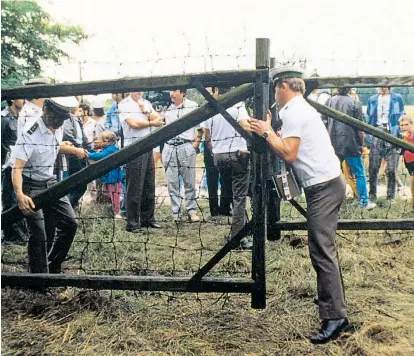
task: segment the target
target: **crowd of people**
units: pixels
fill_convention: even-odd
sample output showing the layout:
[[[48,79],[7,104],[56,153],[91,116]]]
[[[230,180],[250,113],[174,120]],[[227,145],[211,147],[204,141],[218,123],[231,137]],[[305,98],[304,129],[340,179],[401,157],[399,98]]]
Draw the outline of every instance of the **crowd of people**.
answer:
[[[75,97],[53,98],[38,98],[31,100],[10,100],[7,108],[1,113],[2,205],[4,211],[17,204],[26,218],[4,228],[3,241],[11,243],[28,241],[29,271],[40,273],[59,273],[77,230],[76,210],[83,195],[88,189],[97,204],[106,196],[111,198],[114,219],[126,219],[125,231],[129,233],[141,233],[144,228],[163,228],[155,218],[155,161],[161,158],[165,170],[167,187],[171,202],[171,220],[177,223],[187,218],[191,224],[200,221],[197,203],[196,184],[196,156],[203,144],[210,211],[212,218],[219,215],[232,216],[230,232],[226,239],[230,240],[239,233],[246,223],[245,211],[250,179],[250,150],[245,140],[220,113],[167,141],[163,145],[132,160],[123,167],[118,167],[88,185],[77,185],[68,192],[68,196],[51,202],[41,209],[36,210],[31,196],[50,187],[58,180],[71,176],[93,162],[107,157],[128,145],[132,145],[162,126],[170,124],[198,108],[198,104],[186,97],[184,87],[170,91],[171,104],[164,108],[155,108],[144,96],[144,92],[116,93],[112,95],[113,103],[105,113],[106,102],[98,97],[91,106]],[[272,127],[270,110],[267,121],[256,120],[248,114],[245,104],[241,102],[226,110],[247,133],[261,136],[272,152],[292,166],[306,197],[310,257],[317,274],[319,312],[324,322],[322,329],[310,339],[314,343],[323,343],[337,337],[348,325],[345,298],[335,244],[335,234],[341,205],[345,196],[345,179],[340,168],[347,172],[360,208],[369,210],[376,208],[378,173],[383,158],[386,162],[387,199],[391,200],[395,198],[400,149],[374,136],[369,145],[369,179],[367,183],[362,155],[367,151],[364,133],[331,118],[319,115],[304,99],[305,87],[302,71],[294,68],[284,68],[271,71],[276,101],[281,108],[278,114],[283,124],[281,131]],[[404,114],[404,104],[401,96],[384,87],[369,99],[367,110],[368,123],[394,136],[414,143],[414,127],[412,118]],[[363,121],[362,106],[350,89],[343,88],[332,97],[326,93],[313,93],[310,98]],[[414,188],[414,154],[406,151],[403,155]],[[242,237],[238,249],[252,249],[252,243],[246,237]],[[208,88],[209,92],[216,100],[227,88]],[[27,85],[45,83],[40,79],[33,79]],[[218,196],[219,184],[221,189],[220,200]]]

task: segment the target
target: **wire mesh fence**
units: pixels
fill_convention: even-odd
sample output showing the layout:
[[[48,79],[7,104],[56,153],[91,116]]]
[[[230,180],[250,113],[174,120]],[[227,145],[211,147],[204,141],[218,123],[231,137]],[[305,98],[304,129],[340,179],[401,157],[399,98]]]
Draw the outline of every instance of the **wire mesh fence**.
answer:
[[[149,153],[155,164],[147,169],[155,181],[155,221],[161,225],[160,230],[149,226],[134,232],[126,231],[125,211],[120,210],[126,200],[126,180],[118,179],[122,186],[115,190],[100,182],[88,186],[76,209],[76,216],[79,226],[74,241],[63,265],[63,271],[69,275],[155,276],[182,277],[191,277],[205,265],[227,241],[230,236],[234,217],[231,207],[236,196],[228,196],[232,190],[224,182],[208,148],[210,143],[218,144],[223,143],[229,156],[235,152],[231,144],[242,137],[232,128],[228,128],[232,134],[199,142],[202,138],[194,139],[201,127],[191,128],[192,136],[179,142],[163,141],[164,148]],[[403,164],[402,158],[398,155],[398,167],[396,171],[395,193],[392,199],[387,199],[386,167],[380,171],[377,186],[377,207],[369,211],[358,206],[357,190],[349,187],[346,199],[342,206],[340,218],[349,220],[400,219],[402,228],[398,230],[360,231],[338,230],[338,238],[351,245],[374,236],[390,239],[384,243],[397,244],[411,237],[409,228],[404,229],[404,220],[413,218],[410,192],[411,178]],[[252,275],[251,251],[242,249],[231,252],[209,272],[209,276],[247,278]],[[27,252],[24,244],[4,244],[2,250],[2,267],[4,272],[23,272],[27,270]],[[281,231],[277,220],[289,223],[304,219],[302,215],[291,203],[273,199],[271,204],[280,205],[280,217],[276,219],[269,213],[268,234]],[[252,197],[255,183],[251,173],[253,166],[251,157],[247,156],[243,179],[251,187],[245,195],[246,206],[243,210],[243,220],[247,222],[253,219],[253,204]],[[306,245],[306,231],[295,230],[282,231],[282,241],[289,241],[290,246],[297,248]],[[244,121],[254,114],[255,107],[248,99],[245,104],[237,104],[234,119],[239,122],[238,116],[243,109]],[[153,110],[159,112],[163,120],[171,113],[176,113],[177,109],[155,103]],[[266,273],[273,273],[277,268],[278,255],[269,251]],[[183,149],[193,160],[182,163],[171,158]],[[201,221],[189,221],[187,208],[190,202]],[[188,93],[188,97],[198,102],[195,107],[203,104],[204,98],[194,91]],[[276,63],[306,65],[306,59],[294,60],[281,60]],[[240,67],[242,61],[251,55],[228,56]],[[222,87],[222,83],[219,75],[210,80],[210,86]],[[401,93],[404,103],[410,100],[410,92],[406,91]],[[191,172],[190,183],[184,179],[183,169]],[[306,210],[305,198],[301,196],[296,200]],[[175,178],[167,178],[168,171],[171,167],[175,172]],[[182,58],[185,64],[193,57],[190,52]],[[139,111],[123,111],[124,115],[143,114]],[[271,180],[267,179],[268,193],[272,197]],[[40,142],[31,147],[37,149],[48,146]],[[95,143],[95,149],[101,149],[96,144],[96,132],[89,144]],[[132,91],[133,83],[125,91],[113,90],[116,93]],[[58,167],[59,175],[63,177],[68,173]],[[89,115],[83,115],[81,123],[86,124]],[[155,66],[159,59],[147,61]],[[130,134],[129,139],[134,140],[140,138]],[[354,185],[352,175],[349,179],[350,186]],[[210,123],[211,134],[214,130],[214,123]],[[172,146],[167,159],[167,146]],[[370,171],[365,161],[365,174]],[[212,64],[216,55],[209,55]],[[173,82],[165,91],[175,87]],[[97,94],[105,89],[94,89]],[[251,240],[252,230],[246,236]],[[175,187],[175,192],[171,185],[173,179]],[[173,203],[178,210],[172,211]],[[122,146],[119,139],[115,145]],[[214,182],[208,181],[209,175]]]

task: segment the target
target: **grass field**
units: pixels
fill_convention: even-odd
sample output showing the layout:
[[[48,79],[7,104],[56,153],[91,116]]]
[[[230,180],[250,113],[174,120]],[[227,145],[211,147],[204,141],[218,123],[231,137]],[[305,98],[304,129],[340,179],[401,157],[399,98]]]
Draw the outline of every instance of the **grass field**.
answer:
[[[337,238],[352,329],[337,341],[323,346],[312,346],[306,338],[318,328],[318,315],[313,299],[316,294],[316,278],[309,259],[305,232],[285,232],[281,241],[266,243],[267,307],[263,310],[250,309],[250,296],[235,294],[187,294],[160,292],[99,291],[57,288],[46,294],[6,288],[2,290],[2,355],[412,355],[414,350],[414,237],[410,231],[340,231]],[[198,199],[204,222],[198,224],[183,223],[178,225],[171,222],[168,201],[159,197],[156,214],[165,227],[160,230],[151,230],[139,235],[124,232],[125,222],[111,219],[109,207],[84,204],[80,213],[81,225],[70,253],[71,259],[65,263],[66,273],[104,273],[138,275],[192,275],[222,246],[229,229],[229,218],[212,221],[208,213],[208,200]],[[342,208],[341,217],[353,219],[380,218],[414,218],[409,197],[397,197],[390,205],[383,197],[378,200],[379,207],[370,212],[359,209],[353,199],[348,196]],[[251,276],[251,252],[233,251],[209,275],[241,277]],[[26,249],[22,246],[2,246],[2,271],[24,271],[26,264]],[[283,219],[297,219],[301,216],[289,205],[282,204]],[[164,179],[161,171],[157,177],[158,183],[163,185]],[[401,168],[400,173],[406,185],[406,175]]]

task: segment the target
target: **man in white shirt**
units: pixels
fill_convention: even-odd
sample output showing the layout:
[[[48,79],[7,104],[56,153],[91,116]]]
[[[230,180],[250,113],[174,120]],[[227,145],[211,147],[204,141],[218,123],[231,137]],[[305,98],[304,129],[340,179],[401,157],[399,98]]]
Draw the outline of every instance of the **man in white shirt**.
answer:
[[[141,228],[145,227],[162,228],[154,219],[155,201],[155,179],[154,162],[152,152],[148,152],[129,162],[126,167],[127,185],[126,194],[127,220],[126,231],[134,233],[142,232]],[[145,136],[151,133],[151,127],[159,127],[163,125],[163,121],[160,115],[154,111],[150,102],[142,98],[143,92],[132,92],[128,97],[121,101],[119,105],[119,116],[123,131],[124,137],[124,145],[126,146],[136,142]]]
[[[341,332],[348,328],[347,312],[341,274],[335,241],[335,237],[339,215],[339,209],[345,197],[345,181],[340,169],[340,164],[332,146],[329,137],[318,112],[309,105],[303,97],[305,90],[305,84],[302,78],[303,74],[302,70],[293,67],[275,69],[271,74],[275,88],[275,99],[282,108],[279,113],[283,124],[280,136],[272,130],[270,125],[271,115],[269,110],[267,121],[251,119],[250,123],[251,131],[263,137],[268,143],[270,149],[276,154],[292,165],[304,189],[307,205],[308,240],[311,261],[317,274],[318,305],[320,317],[323,321],[321,330],[316,334],[311,336],[310,341],[315,344],[325,343],[338,337]]]
[[[75,155],[80,159],[87,155],[82,148],[77,148],[62,141],[63,133],[62,126],[65,120],[69,118],[70,113],[78,104],[75,97],[47,98],[44,103],[42,117],[30,127],[25,126],[12,151],[10,159],[8,164],[12,166],[12,180],[18,203],[19,208],[26,217],[29,235],[28,247],[29,265],[30,273],[60,273],[62,264],[65,259],[77,230],[78,223],[73,209],[66,196],[57,200],[51,199],[48,205],[39,210],[35,211],[35,205],[31,197],[55,184],[56,180],[54,173],[54,165],[58,152]]]
[[[204,122],[204,128],[205,142],[212,152],[214,157],[214,164],[218,170],[222,181],[221,192],[222,197],[220,209],[224,211],[230,211],[230,202],[233,206],[231,231],[228,239],[232,238],[245,226],[245,212],[249,181],[249,160],[250,154],[247,148],[246,142],[234,128],[221,114],[218,114]],[[226,110],[242,127],[248,127],[249,116],[243,103],[239,103]],[[239,247],[242,249],[251,249],[253,244],[244,237],[241,241]],[[215,88],[213,95],[217,100],[219,93],[225,91]]]
[[[186,211],[190,222],[198,222],[201,218],[197,215],[196,200],[196,191],[195,187],[196,181],[196,155],[198,147],[201,141],[202,133],[201,129],[197,126],[182,133],[165,143],[162,154],[162,161],[165,168],[168,190],[170,196],[172,213],[174,221],[178,221],[181,215],[180,175],[184,184]],[[195,102],[185,98],[185,89],[181,88],[170,92],[172,103],[165,113],[165,119],[166,125],[179,119],[199,107]]]

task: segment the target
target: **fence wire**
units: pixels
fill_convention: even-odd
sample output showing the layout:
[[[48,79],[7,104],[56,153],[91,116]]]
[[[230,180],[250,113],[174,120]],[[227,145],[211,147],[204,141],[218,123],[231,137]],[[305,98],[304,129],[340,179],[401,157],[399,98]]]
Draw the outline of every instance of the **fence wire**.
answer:
[[[165,168],[170,167],[183,168],[170,162],[162,162],[156,157],[154,170],[156,189],[155,220],[162,225],[161,229],[146,228],[139,234],[125,232],[125,214],[121,218],[114,213],[110,199],[102,194],[102,184],[89,184],[75,211],[80,225],[63,267],[64,274],[100,274],[154,276],[192,276],[222,247],[231,232],[232,215],[230,211],[212,216],[210,209],[212,199],[209,195],[206,178],[208,170],[216,170],[215,166],[206,166],[205,141],[200,145],[205,149],[196,155],[195,164],[184,167],[195,171],[196,183],[196,208],[201,220],[195,223],[189,222],[181,209],[181,219],[174,221],[171,214],[171,197],[168,191]],[[410,177],[400,156],[398,156],[397,185],[395,197],[391,200],[386,200],[386,181],[385,166],[380,171],[378,179],[377,208],[370,211],[359,208],[353,190],[348,187],[347,195],[340,212],[341,219],[364,219],[413,218],[410,191]],[[185,55],[162,58],[160,52],[156,50],[156,57],[147,60],[118,63],[113,78],[119,78],[132,74],[132,69],[138,66],[151,76],[163,73],[165,63],[178,61],[182,65],[174,68],[174,73],[189,73],[192,61],[203,64],[201,71],[223,69],[226,60],[238,69],[245,68],[247,63],[253,63],[254,54],[244,54],[245,39],[236,55],[211,54],[198,56],[193,54],[190,47]],[[210,272],[208,276],[251,277],[251,251],[236,250],[231,252]],[[338,243],[351,245],[373,236],[388,239],[382,243],[396,244],[410,237],[410,231],[337,231]],[[17,244],[3,244],[1,256],[2,270],[6,272],[23,272],[27,270],[27,251],[25,243]],[[269,246],[287,241],[293,249],[306,245],[306,231],[283,231],[281,242],[268,242]],[[281,202],[281,221],[293,221],[304,218],[290,203]],[[114,63],[96,60],[96,62],[72,62],[64,65],[78,66],[80,80],[85,79],[86,66],[105,65],[113,67]],[[276,59],[277,65],[299,65],[306,70],[308,63],[306,58],[292,58]],[[228,295],[197,295],[195,301],[212,303],[228,301]],[[253,182],[250,174],[247,175],[250,186],[245,212],[246,222],[252,218],[251,186]],[[278,269],[277,256],[270,251],[267,263],[267,273],[271,274]],[[168,300],[193,298],[176,293],[158,292]],[[183,210],[186,192],[180,179],[178,199]],[[195,90],[186,94],[200,104],[204,99]],[[164,118],[170,109],[168,105],[158,105],[157,109]],[[222,199],[223,186],[217,180],[217,200]],[[233,130],[235,134],[215,141],[227,141],[240,136]],[[125,190],[115,192],[121,201],[125,201]],[[412,101],[408,91],[402,94],[404,102]],[[306,202],[302,194],[297,200],[306,210]],[[247,109],[250,115],[254,115],[251,105],[246,101]],[[368,181],[369,165],[364,161]],[[36,145],[46,147],[41,142]],[[209,53],[208,39],[206,45]]]

